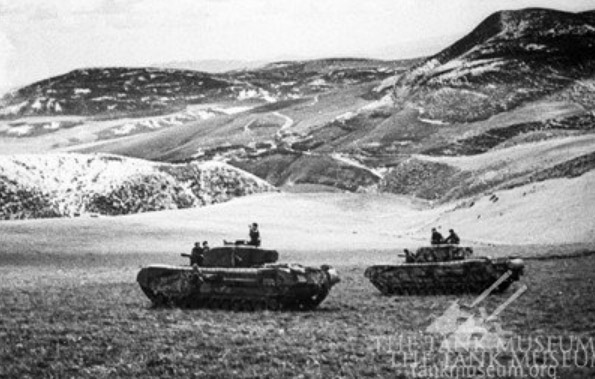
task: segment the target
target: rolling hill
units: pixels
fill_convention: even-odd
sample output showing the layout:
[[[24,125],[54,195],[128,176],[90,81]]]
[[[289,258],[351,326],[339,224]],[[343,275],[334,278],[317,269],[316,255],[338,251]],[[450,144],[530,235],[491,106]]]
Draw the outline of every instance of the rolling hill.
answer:
[[[262,180],[223,163],[211,162],[180,165],[160,164],[141,160],[101,154],[88,155],[68,154],[24,155],[0,156],[0,219],[14,219],[77,216],[88,214],[103,215],[115,215],[195,207],[226,201],[234,197],[276,190]]]
[[[228,163],[287,191],[317,191],[388,192],[442,203],[463,200],[553,179],[581,177],[595,167],[595,28],[593,12],[573,13],[531,8],[498,12],[488,17],[466,36],[436,54],[423,59],[394,61],[349,58],[278,62],[255,68],[213,74],[179,69],[145,68],[132,69],[112,68],[79,70],[16,90],[1,100],[0,150],[11,153],[54,152],[105,153],[176,164],[216,161]]]
[[[118,118],[168,114],[182,109],[188,105],[253,100],[262,103],[298,98],[340,85],[360,83],[385,78],[395,74],[391,62],[357,59],[342,58],[314,61],[276,62],[255,69],[234,71],[216,74],[184,69],[148,67],[134,68],[113,67],[78,69],[65,74],[37,82],[6,94],[0,101],[0,118],[11,119],[30,116],[94,116],[100,118]]]

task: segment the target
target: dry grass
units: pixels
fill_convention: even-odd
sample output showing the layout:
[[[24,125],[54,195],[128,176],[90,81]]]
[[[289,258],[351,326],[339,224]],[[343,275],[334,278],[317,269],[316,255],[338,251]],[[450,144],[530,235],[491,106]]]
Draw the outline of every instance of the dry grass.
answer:
[[[134,281],[139,264],[167,260],[166,254],[79,255],[57,254],[0,254],[0,354],[0,377],[209,377],[217,378],[232,377],[398,377],[391,353],[377,346],[377,337],[417,332],[426,328],[434,315],[439,314],[456,297],[383,297],[363,277],[364,264],[341,266],[341,254],[328,254],[344,279],[316,311],[276,313],[266,311],[254,313],[205,310],[153,309]],[[593,304],[595,256],[559,260],[529,261],[524,280],[530,291],[502,314],[503,327],[518,334],[595,336],[595,308]],[[562,373],[588,378],[595,374],[594,370],[574,368]],[[504,294],[490,297],[484,305],[491,311],[508,296]],[[518,253],[518,249],[501,247],[493,253],[499,255],[508,252]],[[548,251],[562,253],[570,248],[550,246]],[[303,253],[289,253],[290,259],[307,256]],[[359,253],[344,253],[349,261]]]

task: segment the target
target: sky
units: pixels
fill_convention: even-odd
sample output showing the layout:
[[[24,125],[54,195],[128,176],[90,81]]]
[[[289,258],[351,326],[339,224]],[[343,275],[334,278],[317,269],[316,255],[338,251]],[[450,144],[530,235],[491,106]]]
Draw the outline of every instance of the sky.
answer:
[[[572,11],[595,10],[595,0],[299,0],[0,0],[0,91],[84,67],[111,66],[143,66],[175,61],[189,61],[210,59],[258,61],[271,61],[285,59],[304,59],[337,56],[355,56],[394,59],[433,54],[467,33],[489,15],[497,10],[541,7]]]

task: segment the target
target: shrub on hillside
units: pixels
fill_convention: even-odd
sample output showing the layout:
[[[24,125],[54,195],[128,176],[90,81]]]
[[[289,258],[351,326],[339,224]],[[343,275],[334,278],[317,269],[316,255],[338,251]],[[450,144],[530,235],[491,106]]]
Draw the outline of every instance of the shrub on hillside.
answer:
[[[130,178],[121,184],[115,189],[107,194],[97,194],[93,196],[88,207],[88,211],[109,215],[119,215],[161,210],[172,209],[187,208],[202,204],[184,188],[171,177],[168,175],[159,173],[148,175],[138,175]]]
[[[429,200],[438,200],[457,187],[469,174],[465,173],[454,167],[441,163],[424,161],[417,159],[410,159],[401,163],[391,170],[382,180],[379,184],[379,190],[397,194],[410,195]]]
[[[6,220],[17,219],[39,218],[56,217],[60,216],[58,208],[53,204],[48,196],[37,189],[31,188],[27,188],[20,186],[15,182],[10,180],[5,177],[0,176],[0,219]]]

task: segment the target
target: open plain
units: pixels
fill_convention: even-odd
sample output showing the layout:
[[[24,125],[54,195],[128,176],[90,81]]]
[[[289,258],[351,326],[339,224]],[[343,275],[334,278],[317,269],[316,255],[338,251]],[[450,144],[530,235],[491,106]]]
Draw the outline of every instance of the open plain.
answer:
[[[0,222],[0,305],[0,377],[139,377],[271,377],[372,377],[409,377],[402,368],[411,363],[411,349],[428,354],[431,364],[443,363],[433,339],[406,347],[397,342],[400,335],[418,336],[455,300],[471,303],[472,297],[438,296],[385,297],[362,276],[365,268],[372,264],[401,262],[401,248],[426,244],[427,224],[440,219],[439,210],[395,196],[327,193],[307,194],[258,194],[205,208],[147,213],[126,216],[10,221]],[[260,221],[265,247],[278,248],[283,262],[295,262],[307,265],[332,264],[343,278],[317,310],[306,312],[238,312],[202,309],[153,308],[134,280],[140,266],[152,263],[186,264],[180,253],[189,250],[194,240],[208,240],[215,246],[224,238],[243,237],[249,222]],[[513,255],[526,257],[526,274],[508,292],[491,296],[481,305],[491,312],[524,283],[529,291],[506,309],[498,318],[504,330],[519,336],[552,336],[569,348],[567,338],[571,335],[587,342],[595,337],[595,254],[595,241],[546,244],[537,235],[530,244],[506,244],[504,240],[488,242],[480,240],[481,228],[470,230],[457,229],[465,244],[473,246],[477,255]],[[587,355],[564,367],[556,368],[558,377],[593,377],[593,358]],[[495,226],[500,216],[486,216],[486,229]],[[510,231],[522,225],[507,224]],[[499,358],[504,365],[512,356]]]

